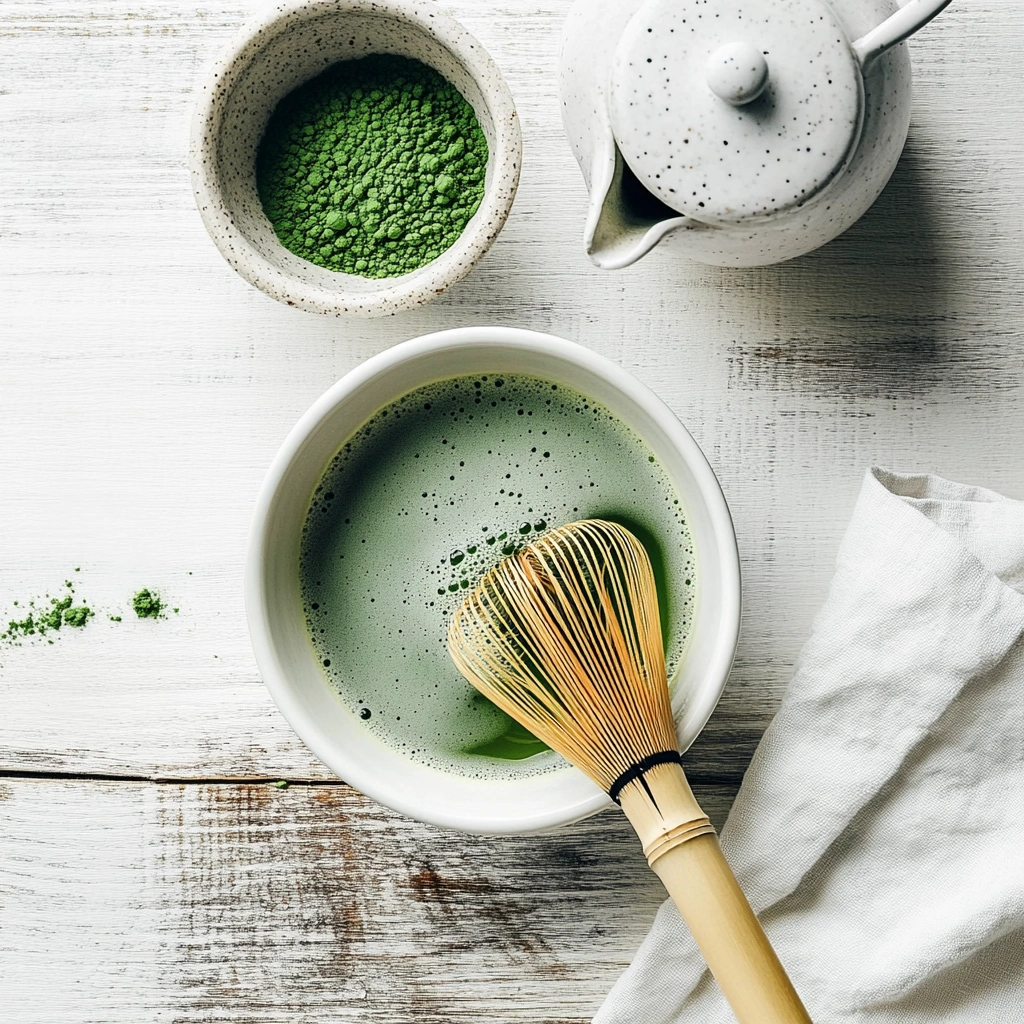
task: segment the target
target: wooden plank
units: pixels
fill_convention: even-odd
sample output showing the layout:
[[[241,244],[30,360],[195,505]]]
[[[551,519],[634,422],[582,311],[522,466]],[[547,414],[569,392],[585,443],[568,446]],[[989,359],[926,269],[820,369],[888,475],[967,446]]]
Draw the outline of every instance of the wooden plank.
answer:
[[[176,1022],[357,1020],[399,1024],[493,1020],[568,1024],[587,1020],[638,945],[664,895],[625,820],[617,811],[545,837],[472,840],[414,823],[381,808],[344,786],[221,785],[0,780],[0,999],[6,1024],[172,1021]],[[698,794],[717,821],[724,815],[728,793],[720,788],[700,788]]]
[[[656,253],[621,274],[590,267],[579,244],[586,197],[559,122],[554,73],[559,27],[569,0],[489,4],[459,0],[446,4],[478,35],[507,74],[523,120],[525,151],[522,187],[508,226],[476,272],[430,307],[375,323],[344,323],[285,308],[251,289],[228,269],[204,233],[191,199],[185,156],[194,78],[259,0],[145,0],[128,8],[111,0],[5,0],[0,34],[0,551],[0,617],[17,601],[57,586],[79,565],[80,592],[106,612],[121,613],[135,588],[158,587],[182,610],[164,622],[100,621],[53,644],[0,649],[0,769],[179,777],[328,776],[278,716],[258,679],[246,635],[240,588],[244,541],[255,492],[278,443],[308,404],[342,373],[390,344],[430,330],[490,321],[551,330],[615,358],[661,394],[692,430],[718,471],[735,517],[745,572],[745,622],[738,660],[726,697],[691,759],[704,776],[737,778],[774,707],[831,573],[831,560],[867,463],[934,470],[1024,496],[1022,322],[1024,142],[1015,105],[1000,100],[1024,88],[1017,41],[1024,32],[1024,7],[1010,0],[954,4],[913,44],[917,94],[912,141],[890,188],[859,225],[823,251],[781,267],[743,272],[705,268]]]

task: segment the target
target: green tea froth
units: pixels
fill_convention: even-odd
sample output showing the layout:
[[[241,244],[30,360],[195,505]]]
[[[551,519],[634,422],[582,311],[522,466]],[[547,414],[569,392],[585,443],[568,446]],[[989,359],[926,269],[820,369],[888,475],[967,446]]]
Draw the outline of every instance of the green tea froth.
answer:
[[[447,619],[486,569],[546,529],[584,518],[610,518],[632,529],[645,544],[656,571],[670,677],[682,659],[691,623],[695,586],[693,550],[680,498],[646,444],[607,409],[571,389],[525,375],[486,375],[453,378],[416,389],[379,411],[342,446],[327,468],[312,497],[302,537],[299,571],[306,622],[317,658],[339,696],[382,742],[425,764],[455,774],[481,778],[529,775],[552,770],[565,763],[480,695],[459,674],[446,652]]]

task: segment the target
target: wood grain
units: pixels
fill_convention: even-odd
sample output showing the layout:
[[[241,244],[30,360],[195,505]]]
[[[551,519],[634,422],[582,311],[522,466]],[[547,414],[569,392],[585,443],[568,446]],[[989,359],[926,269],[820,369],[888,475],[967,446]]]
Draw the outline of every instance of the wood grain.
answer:
[[[487,1020],[574,1023],[586,1020],[633,953],[664,895],[623,815],[611,811],[553,836],[473,840],[412,823],[340,785],[188,784],[10,780],[0,783],[0,988],[5,1022],[104,1021],[242,1022],[340,1020],[435,1024]],[[719,820],[730,797],[725,787],[698,793]]]
[[[481,37],[507,75],[523,119],[525,153],[522,188],[508,226],[477,272],[430,307],[376,323],[343,323],[281,307],[235,277],[209,243],[192,204],[184,159],[193,80],[255,4],[101,3],[4,0],[2,25],[0,323],[0,460],[0,616],[17,600],[59,584],[76,564],[83,594],[117,612],[137,586],[157,586],[182,610],[171,622],[93,622],[83,634],[0,653],[0,768],[175,777],[329,776],[292,736],[259,682],[246,635],[239,582],[250,509],[263,472],[292,422],[323,389],[366,356],[427,330],[489,321],[552,330],[619,360],[664,397],[694,432],[719,474],[736,520],[745,574],[745,622],[736,668],[721,707],[695,751],[693,772],[738,778],[773,708],[829,578],[831,560],[867,463],[933,470],[1024,495],[1021,206],[1024,138],[1016,108],[992,95],[994,68],[1004,97],[1024,82],[1015,42],[1024,28],[1024,8],[1008,0],[955,4],[914,42],[917,100],[910,145],[890,187],[860,224],[822,251],[781,267],[741,272],[707,268],[656,253],[625,273],[590,268],[579,245],[585,197],[559,122],[553,66],[564,3],[449,5]]]
[[[661,395],[690,428],[718,472],[735,519],[744,568],[744,623],[737,663],[721,705],[687,760],[691,779],[713,781],[720,814],[772,712],[831,576],[831,562],[867,464],[934,471],[1024,497],[1024,134],[1015,97],[1024,91],[1024,7],[1013,0],[960,0],[914,41],[916,108],[908,149],[888,189],[859,225],[823,250],[781,267],[741,272],[702,267],[655,253],[624,273],[591,268],[580,243],[586,196],[559,122],[554,65],[566,0],[445,4],[483,41],[507,76],[522,118],[525,152],[521,190],[506,229],[476,272],[430,307],[375,323],[343,323],[282,307],[230,272],[206,236],[192,203],[185,157],[195,78],[258,2],[193,0],[0,0],[0,620],[74,573],[79,592],[103,612],[82,632],[0,651],[0,772],[92,777],[8,779],[0,835],[0,1003],[5,1021],[39,1021],[586,1020],[636,946],[661,895],[619,822],[605,816],[551,840],[470,842],[397,819],[342,789],[291,733],[260,683],[247,639],[240,591],[249,512],[265,468],[292,423],[327,386],[373,352],[429,330],[491,322],[553,331],[616,359]],[[155,623],[125,615],[131,592],[156,587],[180,612]],[[283,776],[315,782],[280,792],[252,781]],[[214,785],[131,782],[128,778],[241,780]]]
[[[692,761],[698,775],[738,777],[769,717],[830,575],[830,565],[865,465],[878,460],[904,469],[931,469],[1024,495],[1021,206],[1024,140],[1015,107],[992,96],[993,68],[1005,96],[1024,83],[1015,41],[1024,29],[1024,9],[1009,0],[952,5],[914,44],[916,110],[908,151],[883,199],[843,239],[799,261],[758,271],[724,271],[654,254],[627,271],[608,273],[590,267],[579,244],[586,197],[559,124],[553,67],[564,4],[451,4],[506,71],[522,117],[525,152],[521,192],[503,237],[469,279],[430,307],[372,324],[342,324],[273,303],[232,274],[207,239],[190,197],[184,158],[192,85],[206,61],[257,4],[99,3],[5,0],[2,34],[0,279],[3,283],[0,446],[0,605],[57,585],[78,564],[83,595],[118,611],[137,586],[160,587],[182,611],[169,622],[93,625],[52,645],[0,650],[0,768],[201,777],[285,774],[327,778],[274,710],[256,675],[240,598],[243,553],[252,499],[276,446],[310,401],[359,360],[399,340],[440,328],[492,321],[554,331],[616,358],[667,399],[702,444],[720,475],[736,521],[744,572],[744,626],[733,680]]]

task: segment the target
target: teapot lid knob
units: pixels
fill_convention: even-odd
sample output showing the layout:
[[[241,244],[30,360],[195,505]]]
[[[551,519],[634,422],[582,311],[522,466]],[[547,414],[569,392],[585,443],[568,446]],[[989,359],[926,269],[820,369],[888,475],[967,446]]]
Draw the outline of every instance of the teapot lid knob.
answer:
[[[754,45],[745,41],[735,41],[721,46],[714,50],[708,58],[704,70],[705,78],[710,89],[721,99],[734,106],[742,106],[758,98],[763,92],[768,83],[769,69],[763,53]]]

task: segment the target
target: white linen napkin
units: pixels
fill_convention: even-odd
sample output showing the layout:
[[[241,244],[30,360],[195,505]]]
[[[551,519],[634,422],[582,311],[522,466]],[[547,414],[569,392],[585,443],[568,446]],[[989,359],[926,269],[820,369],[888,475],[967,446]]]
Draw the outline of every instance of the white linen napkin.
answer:
[[[723,849],[814,1021],[868,1024],[1022,1024],[1024,1006],[1024,503],[931,476],[908,476],[870,469],[839,552],[834,579],[778,712],[754,756],[721,837]],[[665,903],[635,959],[595,1017],[595,1024],[713,1024],[734,1019],[672,903]]]

